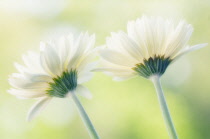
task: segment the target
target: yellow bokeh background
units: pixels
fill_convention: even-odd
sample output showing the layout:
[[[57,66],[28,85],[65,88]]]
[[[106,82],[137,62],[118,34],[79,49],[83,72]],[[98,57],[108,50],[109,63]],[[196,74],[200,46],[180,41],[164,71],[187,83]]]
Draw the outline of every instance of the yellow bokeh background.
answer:
[[[113,31],[126,30],[127,21],[134,20],[142,15],[155,16],[162,16],[165,18],[172,18],[176,20],[184,19],[194,27],[194,31],[189,44],[210,43],[210,0],[85,0],[1,0],[0,3],[0,111],[0,139],[89,139],[88,134],[71,99],[68,98],[62,99],[55,98],[44,111],[35,119],[31,122],[26,122],[25,118],[28,110],[35,100],[24,100],[18,99],[6,92],[10,87],[7,80],[9,75],[17,70],[13,66],[14,62],[22,63],[21,56],[29,50],[39,51],[39,42],[43,41],[73,32],[77,34],[82,31],[86,31],[96,34],[96,46],[103,45],[107,36]],[[137,77],[123,82],[116,82],[102,73],[95,73],[94,78],[86,84],[94,96],[92,100],[79,97],[102,139],[169,139],[167,133],[158,103],[157,97],[153,86],[151,82],[141,77]],[[163,89],[180,139],[210,139],[210,47],[208,46],[197,51],[184,56],[169,67],[162,79]]]

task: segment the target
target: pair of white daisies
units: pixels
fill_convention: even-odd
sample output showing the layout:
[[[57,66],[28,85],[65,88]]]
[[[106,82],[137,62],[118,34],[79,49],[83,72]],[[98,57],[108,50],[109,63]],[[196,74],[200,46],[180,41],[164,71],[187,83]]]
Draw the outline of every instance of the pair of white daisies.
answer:
[[[41,43],[40,53],[30,52],[23,56],[24,66],[16,63],[15,66],[20,73],[15,73],[10,76],[9,81],[13,88],[9,90],[11,94],[23,99],[36,98],[40,100],[29,110],[28,120],[32,119],[53,97],[59,97],[61,98],[71,96],[71,93],[75,93],[91,99],[91,95],[87,88],[82,85],[85,82],[89,81],[92,77],[94,71],[102,71],[107,73],[112,76],[113,76],[114,80],[124,80],[139,75],[148,78],[154,75],[162,76],[169,64],[181,56],[191,51],[196,50],[207,45],[208,44],[202,44],[191,46],[191,47],[187,45],[193,31],[192,26],[184,21],[180,21],[179,23],[175,23],[171,20],[166,20],[159,17],[148,17],[144,16],[134,21],[130,21],[127,26],[127,33],[122,31],[115,33],[111,33],[111,37],[107,38],[105,46],[94,48],[95,40],[95,36],[87,33],[82,33],[77,37],[71,35],[62,37],[57,40],[44,43]],[[101,58],[101,67],[96,67],[96,61],[94,61],[98,53]]]

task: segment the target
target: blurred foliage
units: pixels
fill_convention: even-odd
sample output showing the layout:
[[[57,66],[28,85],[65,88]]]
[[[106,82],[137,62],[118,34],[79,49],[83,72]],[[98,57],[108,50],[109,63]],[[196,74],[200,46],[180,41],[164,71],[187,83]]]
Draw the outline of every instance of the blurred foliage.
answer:
[[[210,43],[210,0],[204,0],[122,0],[90,0],[86,1],[82,0],[21,0],[17,1],[13,0],[0,0],[0,55],[1,53],[0,65],[1,69],[0,88],[1,95],[0,100],[0,139],[80,139],[89,138],[88,134],[71,100],[69,99],[55,99],[38,118],[29,123],[24,120],[28,109],[35,100],[20,100],[6,92],[10,87],[7,81],[8,75],[16,71],[13,65],[14,61],[21,62],[21,55],[29,50],[33,50],[38,51],[40,41],[44,41],[52,37],[56,38],[59,34],[65,34],[71,31],[77,33],[84,30],[97,35],[96,44],[102,46],[105,42],[105,38],[113,31],[126,30],[127,21],[135,19],[143,15],[162,16],[167,18],[184,19],[194,26],[194,32],[189,44],[205,43],[204,42]],[[85,85],[90,89],[94,96],[93,100],[88,100],[80,98],[102,139],[168,139],[168,137],[159,107],[154,88],[151,82],[141,77],[122,82],[115,82],[109,77],[101,73],[96,73],[94,78]],[[170,66],[163,78],[163,86],[169,107],[180,139],[205,139],[210,138],[210,65],[210,49],[208,45],[207,47],[187,55]]]

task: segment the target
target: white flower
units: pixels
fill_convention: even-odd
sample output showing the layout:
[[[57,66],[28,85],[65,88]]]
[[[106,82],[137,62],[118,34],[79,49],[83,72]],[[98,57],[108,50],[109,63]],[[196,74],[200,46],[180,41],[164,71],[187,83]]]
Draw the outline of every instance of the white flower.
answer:
[[[107,38],[106,45],[100,52],[102,59],[103,67],[95,70],[96,71],[104,71],[110,75],[114,76],[114,80],[122,80],[133,77],[137,74],[146,78],[150,78],[152,75],[156,75],[161,76],[165,71],[170,63],[178,58],[184,54],[198,49],[203,47],[208,44],[200,44],[192,46],[191,47],[187,44],[191,36],[193,29],[191,25],[186,23],[185,21],[180,21],[177,25],[171,20],[165,20],[160,17],[149,17],[143,16],[143,17],[134,21],[130,21],[127,26],[127,33],[120,31],[117,33],[111,33],[111,37]]]
[[[32,98],[36,98],[40,100],[33,106],[29,112],[28,116],[28,120],[31,120],[40,110],[44,108],[49,101],[54,97],[58,97],[62,98],[68,96],[73,92],[74,92],[88,98],[92,97],[88,89],[81,84],[90,80],[93,74],[91,71],[95,66],[97,64],[93,61],[95,57],[95,49],[93,49],[95,42],[95,36],[93,35],[90,36],[88,33],[81,33],[78,38],[74,38],[72,34],[62,37],[57,40],[52,41],[44,43],[41,43],[40,50],[40,54],[33,52],[29,52],[25,55],[23,55],[23,59],[25,66],[15,63],[15,66],[20,73],[15,73],[10,76],[9,83],[14,87],[8,91],[19,98],[26,98],[24,99]]]

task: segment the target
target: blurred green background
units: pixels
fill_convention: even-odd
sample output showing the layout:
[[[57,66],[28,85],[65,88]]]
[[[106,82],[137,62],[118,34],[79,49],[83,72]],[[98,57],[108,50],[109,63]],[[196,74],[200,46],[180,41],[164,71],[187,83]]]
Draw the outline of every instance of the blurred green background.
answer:
[[[105,38],[113,31],[126,30],[127,21],[136,19],[144,14],[154,16],[159,15],[167,18],[184,19],[194,27],[194,32],[189,44],[210,43],[210,0],[122,0],[19,0],[0,0],[0,7],[0,95],[0,139],[89,139],[88,134],[78,114],[74,105],[70,99],[55,99],[36,119],[29,123],[25,121],[26,113],[35,100],[20,100],[6,92],[10,87],[7,81],[8,75],[17,71],[12,64],[16,61],[22,63],[21,55],[29,50],[39,51],[39,41],[44,41],[71,32],[89,31],[91,33],[95,33],[97,37],[96,42],[97,46],[101,45],[105,43]],[[101,73],[96,73],[93,79],[86,84],[94,96],[92,100],[80,98],[102,139],[168,139],[168,137],[162,116],[159,107],[155,91],[151,82],[140,77],[122,82],[115,82],[109,77]],[[208,46],[202,49],[184,56],[169,67],[162,79],[163,86],[172,117],[179,135],[180,139],[210,139],[210,47]]]

